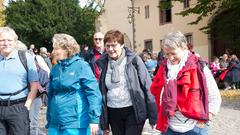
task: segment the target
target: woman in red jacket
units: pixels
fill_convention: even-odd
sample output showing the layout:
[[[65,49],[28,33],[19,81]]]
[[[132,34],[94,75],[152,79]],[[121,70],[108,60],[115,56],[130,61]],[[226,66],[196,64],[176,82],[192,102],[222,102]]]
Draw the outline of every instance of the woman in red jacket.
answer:
[[[190,52],[187,48],[187,42],[185,36],[180,32],[173,32],[166,35],[163,42],[163,48],[166,58],[161,64],[151,86],[151,91],[155,98],[157,106],[158,112],[158,119],[156,128],[161,131],[165,135],[208,135],[208,123],[212,118],[219,110],[221,102],[221,99],[218,88],[214,79],[210,71],[207,66],[201,67],[200,61],[200,57]]]

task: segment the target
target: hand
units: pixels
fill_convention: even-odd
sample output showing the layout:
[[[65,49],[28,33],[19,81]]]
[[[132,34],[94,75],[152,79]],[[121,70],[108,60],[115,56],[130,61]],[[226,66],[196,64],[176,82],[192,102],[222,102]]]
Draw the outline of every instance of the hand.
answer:
[[[38,87],[38,91],[41,93],[45,91],[45,90],[39,83]]]
[[[26,102],[24,106],[27,108],[28,111],[30,111],[30,105],[27,105]]]
[[[211,121],[213,117],[213,113],[209,112],[209,120]]]
[[[206,124],[205,122],[200,122],[198,121],[196,125],[198,128],[205,128]]]
[[[110,131],[108,128],[106,131],[105,129],[103,135],[109,135]]]
[[[90,129],[90,135],[96,135],[98,131],[99,127],[99,125],[97,124],[93,124],[93,123],[89,125]]]

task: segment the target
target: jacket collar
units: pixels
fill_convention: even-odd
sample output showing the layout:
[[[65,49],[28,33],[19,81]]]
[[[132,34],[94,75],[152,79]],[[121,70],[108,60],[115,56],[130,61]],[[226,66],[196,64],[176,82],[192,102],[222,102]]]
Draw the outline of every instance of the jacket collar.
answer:
[[[185,64],[185,67],[184,65],[181,71],[180,69],[180,73],[179,71],[177,78],[179,79],[182,75],[183,73],[187,71],[192,69],[196,69],[198,60],[198,58],[195,54],[189,53],[188,59]]]
[[[178,79],[182,76],[183,73],[191,69],[195,69],[197,65],[197,63],[199,59],[197,56],[191,53],[190,52],[187,60],[185,64],[185,66],[183,66],[181,70],[179,72],[177,76],[177,80]],[[163,65],[166,73],[168,72],[167,65],[167,59],[165,58],[161,64]]]
[[[128,63],[131,62],[132,62],[133,58],[135,58],[137,54],[133,52],[133,51],[126,47],[123,48],[125,49],[128,62]]]
[[[0,54],[0,60],[7,59],[14,59],[18,58],[18,52],[15,48],[9,55],[10,56],[4,57],[4,56]]]
[[[59,64],[63,66],[67,66],[71,64],[75,61],[82,59],[76,54],[77,55],[74,55],[68,58],[58,61]]]

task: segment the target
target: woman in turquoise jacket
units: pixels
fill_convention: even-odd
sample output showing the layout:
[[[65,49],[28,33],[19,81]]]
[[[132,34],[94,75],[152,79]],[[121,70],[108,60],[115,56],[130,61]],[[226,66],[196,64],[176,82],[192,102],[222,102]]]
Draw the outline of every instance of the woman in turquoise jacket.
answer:
[[[88,135],[87,130],[89,126],[91,135],[95,135],[98,129],[99,117],[101,113],[101,109],[102,101],[101,94],[99,90],[98,84],[91,70],[89,65],[80,58],[77,54],[79,51],[79,46],[76,41],[72,36],[65,34],[55,34],[53,38],[53,56],[57,59],[58,63],[52,68],[50,75],[50,86],[48,96],[47,122],[48,134],[51,135]]]

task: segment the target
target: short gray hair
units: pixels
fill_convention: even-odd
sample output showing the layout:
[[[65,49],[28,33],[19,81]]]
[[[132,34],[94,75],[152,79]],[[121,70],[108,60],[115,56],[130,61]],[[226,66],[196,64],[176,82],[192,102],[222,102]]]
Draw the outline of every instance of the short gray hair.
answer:
[[[18,50],[20,50],[27,51],[27,47],[22,41],[18,40],[17,40],[15,49],[16,48]]]
[[[75,38],[67,34],[61,33],[57,34],[54,34],[52,41],[53,41],[53,46],[59,47],[67,51],[68,52],[68,56],[70,57],[78,53],[79,53],[80,49],[80,47],[76,40],[74,39]]]
[[[11,35],[14,39],[16,42],[18,39],[18,37],[16,33],[12,28],[8,27],[0,27],[0,34],[5,33],[7,33]]]
[[[47,48],[45,47],[41,47],[40,49],[40,53],[47,53]]]
[[[163,48],[169,48],[174,49],[178,48],[178,47],[183,49],[187,49],[187,41],[185,36],[179,31],[175,32],[171,32],[167,34],[164,38],[163,43]]]

